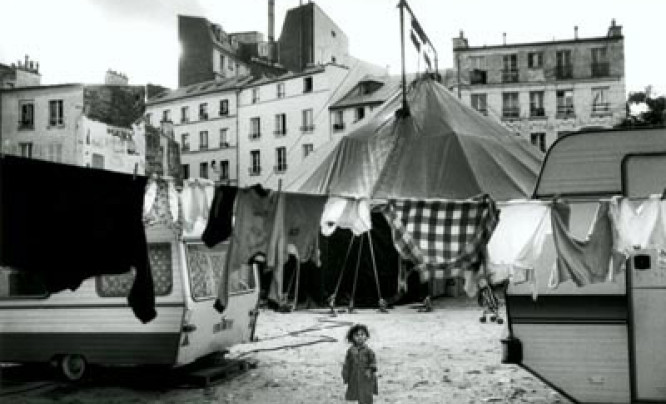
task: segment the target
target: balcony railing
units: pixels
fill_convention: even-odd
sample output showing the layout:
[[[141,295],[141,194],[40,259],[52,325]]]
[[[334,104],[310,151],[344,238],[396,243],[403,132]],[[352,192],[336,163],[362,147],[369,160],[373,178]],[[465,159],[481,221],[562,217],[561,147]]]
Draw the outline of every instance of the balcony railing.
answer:
[[[315,125],[313,124],[311,125],[304,125],[300,127],[300,129],[301,131],[306,133],[313,132],[315,127]]]
[[[248,170],[248,172],[250,176],[256,176],[261,175],[261,167],[249,167]]]
[[[557,108],[557,118],[563,118],[574,117],[575,115],[574,107],[571,105],[558,105]]]
[[[273,167],[274,171],[274,173],[278,174],[286,172],[287,168],[287,164],[283,164],[281,165],[277,165]]]
[[[556,67],[556,72],[555,70],[556,79],[560,80],[565,79],[569,79],[573,78],[573,66],[571,65],[559,65],[557,66]]]
[[[518,82],[519,80],[519,74],[518,70],[502,70],[502,82],[505,83],[509,83]]]
[[[520,108],[518,107],[504,107],[502,111],[502,117],[505,118],[519,118],[520,116]]]
[[[18,129],[21,130],[34,130],[34,122],[27,122],[23,121],[18,123]]]
[[[610,103],[594,103],[592,107],[592,112],[597,114],[601,114],[610,112]]]
[[[545,111],[543,107],[531,107],[530,110],[530,117],[545,117]]]
[[[286,134],[286,129],[277,129],[279,130],[274,130],[273,134],[277,137],[285,136]]]
[[[591,67],[592,73],[592,77],[605,77],[609,76],[610,72],[610,67],[608,62],[601,62],[597,63],[592,63]]]
[[[251,141],[255,140],[259,140],[261,137],[261,133],[259,132],[250,132],[248,136]]]
[[[208,120],[208,113],[202,113],[200,114],[199,115],[199,120]]]
[[[345,124],[343,123],[334,123],[333,126],[333,130],[336,131],[340,131],[344,130],[345,126]]]

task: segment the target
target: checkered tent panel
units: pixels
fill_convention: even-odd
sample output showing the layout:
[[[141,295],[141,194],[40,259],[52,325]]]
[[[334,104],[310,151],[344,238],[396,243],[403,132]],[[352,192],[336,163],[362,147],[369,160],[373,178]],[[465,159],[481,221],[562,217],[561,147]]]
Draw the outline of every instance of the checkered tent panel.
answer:
[[[155,296],[162,296],[167,295],[171,292],[173,285],[173,276],[172,251],[170,243],[150,243],[148,246],[148,254],[153,277]],[[117,275],[105,275],[97,277],[97,290],[99,295],[103,297],[127,297],[134,282],[135,276],[135,270],[133,269],[126,273]]]
[[[394,245],[401,256],[421,266],[430,267],[454,267],[462,269],[476,269],[483,259],[483,251],[498,222],[498,211],[493,200],[489,196],[485,195],[479,198],[461,201],[445,200],[426,201],[422,200],[389,200],[383,212],[392,230]]]

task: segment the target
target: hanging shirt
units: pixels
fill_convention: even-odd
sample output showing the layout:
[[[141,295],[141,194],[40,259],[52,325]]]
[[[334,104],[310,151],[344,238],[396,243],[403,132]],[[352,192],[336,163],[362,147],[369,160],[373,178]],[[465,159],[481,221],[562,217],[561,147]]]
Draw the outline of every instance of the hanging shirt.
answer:
[[[389,200],[383,213],[392,229],[394,244],[401,257],[414,261],[422,272],[433,266],[441,266],[466,270],[478,270],[484,260],[484,250],[497,224],[498,212],[494,202],[487,194],[478,199],[461,201],[444,200],[434,201]]]
[[[642,249],[660,246],[664,246],[666,237],[664,235],[663,225],[659,225],[661,208],[662,202],[659,196],[654,195],[643,201],[632,201],[627,198],[613,197],[610,202],[610,213],[612,221],[614,241],[615,249],[623,253],[628,256],[633,251],[638,248]]]
[[[77,290],[83,280],[97,275],[126,273],[134,267],[136,276],[127,299],[135,315],[143,322],[148,322],[156,316],[153,280],[148,257],[147,244],[142,219],[147,178],[114,172],[5,155],[0,161],[0,264],[22,271],[29,271],[38,275],[49,292],[55,293],[65,289]]]
[[[221,242],[225,241],[232,233],[233,210],[237,192],[237,187],[222,185],[216,188],[208,217],[208,221],[205,229],[202,235],[202,239],[208,247],[212,247]]]
[[[275,212],[278,199],[276,194],[255,187],[239,190],[236,199],[235,225],[233,229],[228,253],[225,273],[226,277],[221,280],[216,303],[218,310],[226,307],[228,296],[228,276],[229,272],[246,264],[257,253],[267,254],[269,239],[271,235]]]
[[[547,234],[551,233],[550,216],[550,208],[547,203],[539,201],[521,201],[519,202],[511,202],[501,208],[499,222],[488,244],[488,269],[491,276],[491,283],[496,284],[508,279],[515,283],[519,283],[528,280],[528,271],[532,272],[542,251],[544,242]]]
[[[207,223],[211,202],[214,196],[214,184],[211,180],[201,179],[191,179],[183,181],[183,189],[181,193],[181,203],[183,211],[183,226],[186,232],[194,232],[196,224],[200,223],[202,229],[206,222]]]
[[[551,217],[553,236],[557,254],[557,264],[553,270],[549,282],[551,288],[555,287],[560,283],[571,279],[578,286],[605,281],[613,270],[611,266],[613,246],[612,227],[609,215],[609,202],[600,202],[588,236],[583,240],[579,240],[569,232],[566,218],[568,218],[570,208],[568,204],[560,201],[554,201],[551,211]]]
[[[330,197],[326,203],[321,219],[321,232],[326,236],[330,236],[335,230],[338,227],[351,230],[357,236],[369,231],[372,227],[370,215],[370,208],[367,200],[363,199],[358,200],[338,197]]]
[[[151,179],[147,187],[144,202],[143,222],[147,226],[163,225],[180,234],[181,225],[178,219],[177,200],[177,194],[175,195],[171,191],[172,187],[175,190],[172,179]],[[172,208],[175,200],[176,209]]]

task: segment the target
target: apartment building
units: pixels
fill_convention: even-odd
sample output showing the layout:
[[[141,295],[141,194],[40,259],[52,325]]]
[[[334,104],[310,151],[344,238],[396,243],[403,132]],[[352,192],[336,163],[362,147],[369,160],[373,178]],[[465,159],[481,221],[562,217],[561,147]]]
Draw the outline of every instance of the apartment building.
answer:
[[[19,61],[10,65],[7,65],[0,63],[0,89],[6,88],[5,89],[30,86],[37,86],[41,85],[41,75],[39,72],[39,63],[32,60],[26,55],[24,61]]]
[[[149,99],[146,105],[146,125],[153,127],[169,126],[173,133],[173,138],[180,146],[180,155],[183,178],[193,177],[206,178],[222,183],[236,184],[238,180],[238,99],[242,86],[251,81],[251,76],[240,76],[231,78],[198,83],[160,94]]]
[[[142,86],[63,84],[43,86],[28,86],[0,89],[0,146],[3,153],[75,165],[105,169],[122,172],[143,174],[145,167],[145,142],[135,136],[131,124],[143,115],[145,90]]]
[[[499,120],[511,130],[525,137],[542,150],[546,150],[558,137],[570,132],[592,127],[610,128],[622,121],[626,114],[624,43],[622,28],[613,20],[605,36],[585,38],[579,38],[575,28],[574,39],[471,47],[461,31],[459,38],[453,38],[454,63],[457,69],[456,90],[462,100],[483,114]]]

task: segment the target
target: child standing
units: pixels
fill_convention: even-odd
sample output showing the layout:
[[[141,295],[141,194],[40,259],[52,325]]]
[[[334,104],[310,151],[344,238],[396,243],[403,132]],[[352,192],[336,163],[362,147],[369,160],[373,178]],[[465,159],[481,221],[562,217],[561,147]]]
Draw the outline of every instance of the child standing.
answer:
[[[370,336],[367,326],[360,324],[355,324],[349,329],[346,337],[348,342],[353,345],[348,349],[342,371],[343,382],[348,385],[345,397],[346,401],[356,401],[360,404],[373,404],[373,394],[378,395],[377,379],[376,375],[377,369],[375,353],[365,343]]]

